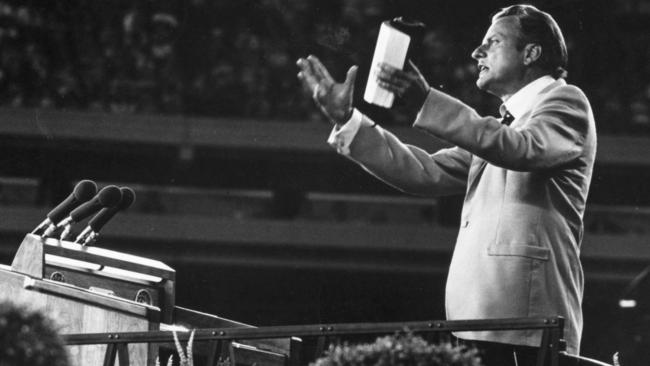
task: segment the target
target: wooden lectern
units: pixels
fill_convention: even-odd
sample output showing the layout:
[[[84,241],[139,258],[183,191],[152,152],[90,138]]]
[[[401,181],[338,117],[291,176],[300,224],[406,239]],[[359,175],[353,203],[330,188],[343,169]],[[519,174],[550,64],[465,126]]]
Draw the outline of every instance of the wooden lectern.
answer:
[[[34,310],[40,310],[54,320],[61,334],[126,332],[164,330],[176,327],[187,328],[252,327],[246,324],[175,306],[175,271],[162,262],[96,247],[88,247],[69,242],[28,234],[18,249],[11,266],[0,265],[0,300],[12,302]],[[117,355],[121,364],[142,365],[154,365],[159,346],[145,344],[131,344]],[[106,354],[106,345],[69,346],[72,365],[102,365]],[[281,357],[287,354],[289,340],[269,340],[247,345],[246,350],[268,353]]]

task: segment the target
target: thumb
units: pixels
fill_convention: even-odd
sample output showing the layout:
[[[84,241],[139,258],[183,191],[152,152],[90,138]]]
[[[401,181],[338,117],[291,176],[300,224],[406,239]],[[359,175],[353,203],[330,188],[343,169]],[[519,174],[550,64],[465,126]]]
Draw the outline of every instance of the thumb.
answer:
[[[423,77],[422,73],[419,69],[411,59],[408,60],[408,65],[410,69],[414,71],[418,76],[419,77]]]
[[[354,65],[347,71],[346,78],[344,84],[345,88],[348,89],[353,89],[356,79],[357,72],[358,70],[358,66]]]

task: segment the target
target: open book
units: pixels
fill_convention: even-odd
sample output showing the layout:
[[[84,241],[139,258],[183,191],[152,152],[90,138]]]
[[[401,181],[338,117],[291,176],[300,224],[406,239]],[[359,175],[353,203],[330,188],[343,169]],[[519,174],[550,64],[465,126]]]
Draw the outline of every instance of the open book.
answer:
[[[368,79],[364,95],[364,100],[369,103],[375,104],[386,108],[390,108],[394,100],[394,94],[382,88],[377,85],[375,75],[378,69],[377,65],[382,62],[401,69],[404,65],[411,37],[405,33],[391,26],[389,21],[384,21],[381,25],[376,45]]]

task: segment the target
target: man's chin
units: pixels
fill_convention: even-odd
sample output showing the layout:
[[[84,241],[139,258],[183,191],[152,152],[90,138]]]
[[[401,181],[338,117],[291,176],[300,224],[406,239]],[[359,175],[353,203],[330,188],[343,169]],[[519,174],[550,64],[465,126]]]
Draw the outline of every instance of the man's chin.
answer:
[[[487,90],[486,89],[486,81],[479,77],[476,81],[475,83],[478,88],[479,89],[483,91]]]

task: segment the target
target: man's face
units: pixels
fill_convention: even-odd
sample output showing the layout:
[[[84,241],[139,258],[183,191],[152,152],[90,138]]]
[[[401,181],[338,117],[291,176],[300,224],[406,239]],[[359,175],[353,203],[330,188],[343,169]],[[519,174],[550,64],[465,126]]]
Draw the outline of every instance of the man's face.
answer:
[[[521,88],[526,68],[524,64],[524,50],[518,50],[517,45],[520,29],[516,17],[508,16],[494,22],[487,31],[481,44],[472,53],[472,57],[478,61],[479,74],[476,83],[478,88],[500,97],[508,97]]]

